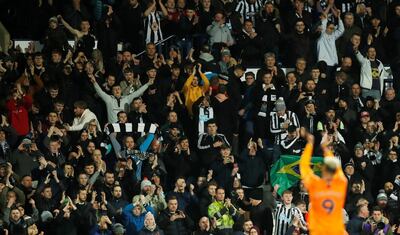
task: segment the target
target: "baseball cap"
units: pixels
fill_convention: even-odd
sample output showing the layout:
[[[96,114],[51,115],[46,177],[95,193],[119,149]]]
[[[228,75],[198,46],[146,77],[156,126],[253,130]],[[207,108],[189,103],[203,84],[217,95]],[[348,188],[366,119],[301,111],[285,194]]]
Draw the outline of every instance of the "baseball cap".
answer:
[[[221,51],[221,56],[231,56],[231,53],[229,49],[225,49]]]
[[[54,16],[54,17],[49,18],[49,23],[54,22],[54,23],[58,23],[58,21],[57,17]]]

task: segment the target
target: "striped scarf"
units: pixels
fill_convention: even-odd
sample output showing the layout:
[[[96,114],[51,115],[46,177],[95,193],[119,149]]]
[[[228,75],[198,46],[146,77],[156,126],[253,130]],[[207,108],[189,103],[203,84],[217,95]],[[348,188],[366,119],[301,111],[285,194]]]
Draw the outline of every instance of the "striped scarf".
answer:
[[[105,128],[104,132],[108,135],[112,133],[128,133],[132,132],[145,133],[149,133],[153,134],[157,132],[157,125],[152,123],[111,123],[113,124],[108,124]]]

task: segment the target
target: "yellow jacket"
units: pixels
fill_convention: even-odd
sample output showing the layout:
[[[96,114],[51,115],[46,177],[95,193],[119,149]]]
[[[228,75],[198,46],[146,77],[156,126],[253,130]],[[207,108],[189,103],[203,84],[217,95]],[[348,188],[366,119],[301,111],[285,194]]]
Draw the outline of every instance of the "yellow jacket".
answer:
[[[185,105],[190,115],[192,115],[192,106],[195,101],[196,101],[208,91],[209,87],[209,81],[206,76],[202,73],[200,73],[200,76],[203,82],[203,86],[197,86],[195,87],[191,85],[195,75],[191,75],[186,81],[183,87],[183,93],[185,97]]]

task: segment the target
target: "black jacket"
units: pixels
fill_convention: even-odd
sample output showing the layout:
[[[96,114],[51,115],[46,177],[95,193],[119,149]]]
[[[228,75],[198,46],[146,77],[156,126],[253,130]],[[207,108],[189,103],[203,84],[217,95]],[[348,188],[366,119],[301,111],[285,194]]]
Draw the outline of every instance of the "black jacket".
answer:
[[[26,222],[22,217],[20,220],[16,221],[12,221],[10,220],[8,227],[9,234],[14,235],[26,235],[28,234],[27,230],[28,226]]]
[[[154,231],[151,231],[147,229],[144,227],[139,233],[139,235],[164,235],[164,234],[163,230],[162,230],[157,227],[156,227]]]
[[[191,229],[194,225],[192,220],[187,216],[183,219],[177,219],[173,221],[170,220],[171,214],[167,208],[166,210],[162,211],[158,218],[158,220],[157,224],[158,224],[160,228],[164,230],[165,235],[177,235],[175,234],[184,235],[188,235],[191,233]]]
[[[121,24],[120,20],[116,14],[112,14],[109,18],[110,23],[107,26],[106,20],[108,19],[104,18],[99,22],[97,31],[98,47],[101,51],[103,54],[103,58],[107,61],[113,57],[116,56],[117,52],[118,37],[120,32]]]
[[[122,34],[125,42],[131,43],[135,52],[137,52],[144,47],[143,38],[140,33],[143,29],[143,21],[142,16],[143,8],[141,4],[140,4],[135,8],[130,5],[129,6],[129,2],[125,2],[127,3],[122,5],[118,12],[119,17],[124,24],[122,24]]]
[[[362,226],[365,220],[366,219],[357,216],[353,218],[348,222],[348,223],[346,227],[347,231],[348,231],[349,235],[361,235],[362,231]]]
[[[224,134],[229,142],[233,142],[232,141],[233,134],[238,133],[237,112],[236,104],[235,104],[231,98],[229,98],[221,102],[217,98],[213,97],[211,99],[211,104],[214,110],[215,119],[218,127],[218,132]]]
[[[259,35],[253,38],[249,38],[251,37],[245,32],[243,31],[238,35],[237,40],[237,46],[239,47],[242,60],[242,64],[246,66],[256,66],[261,65],[262,52],[260,49],[263,45],[263,38]]]
[[[221,156],[220,156],[212,163],[211,168],[213,171],[213,177],[216,181],[219,184],[217,185],[226,189],[224,190],[228,192],[232,190],[233,179],[232,173],[233,167],[233,163],[230,163],[224,164],[223,160]]]
[[[280,20],[275,10],[271,15],[266,14],[263,10],[260,15],[256,17],[256,30],[258,33],[263,39],[264,45],[262,49],[261,48],[262,52],[266,52],[271,51],[278,45],[280,35],[275,26],[276,24],[280,24]]]
[[[251,187],[256,187],[260,186],[264,182],[264,178],[266,170],[266,154],[262,150],[258,150],[255,156],[249,156],[248,150],[246,148],[238,157],[239,166],[239,170],[241,177],[241,181],[244,186]]]
[[[213,144],[219,141],[223,142],[226,145],[230,146],[230,145],[226,138],[223,134],[218,134],[214,136],[209,135],[206,133],[199,135],[198,145],[199,146],[197,146],[200,151],[200,159],[202,164],[206,166],[209,166],[215,160],[219,153],[220,149],[220,147],[214,147]]]

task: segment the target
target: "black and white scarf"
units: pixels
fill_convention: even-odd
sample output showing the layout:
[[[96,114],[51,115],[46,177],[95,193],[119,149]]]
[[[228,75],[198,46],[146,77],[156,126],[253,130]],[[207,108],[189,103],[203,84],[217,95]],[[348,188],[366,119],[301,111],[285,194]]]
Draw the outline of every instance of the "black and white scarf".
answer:
[[[105,128],[104,132],[108,135],[112,133],[128,133],[132,132],[145,133],[149,133],[153,134],[157,132],[157,125],[152,123],[111,123],[113,124],[108,124]]]

